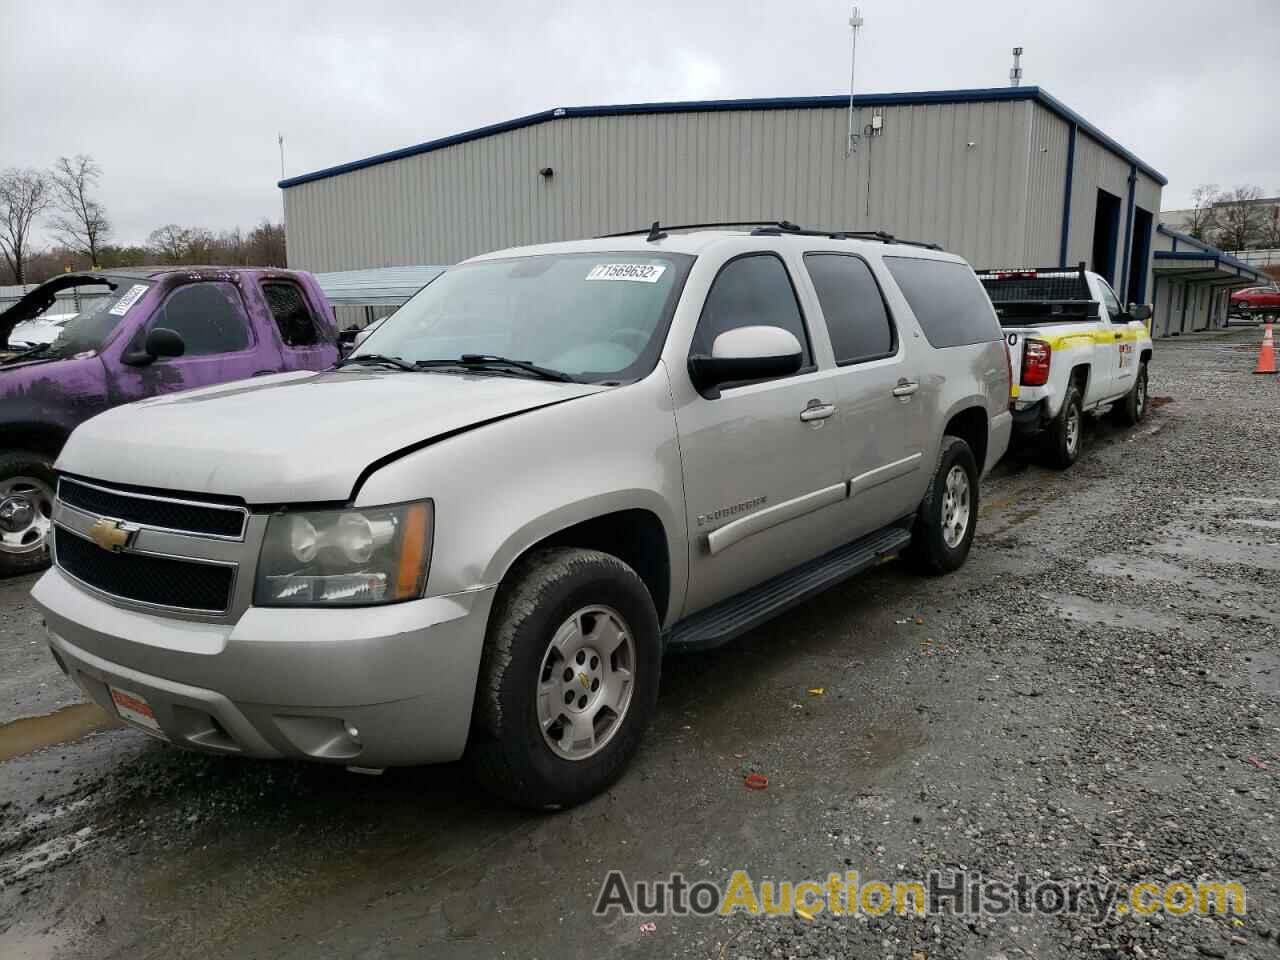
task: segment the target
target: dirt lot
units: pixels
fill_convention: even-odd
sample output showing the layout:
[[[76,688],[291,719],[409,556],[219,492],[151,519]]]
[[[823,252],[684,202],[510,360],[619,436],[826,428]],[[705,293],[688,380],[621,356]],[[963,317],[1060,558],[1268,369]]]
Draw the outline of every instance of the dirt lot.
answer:
[[[1084,459],[1065,475],[1014,459],[986,483],[978,539],[967,567],[946,579],[919,580],[890,563],[720,651],[668,661],[658,719],[636,764],[612,792],[569,814],[535,816],[494,803],[476,789],[460,766],[360,777],[334,769],[200,757],[176,752],[133,731],[108,726],[51,664],[24,580],[0,586],[0,956],[221,958],[634,956],[732,958],[1280,957],[1280,382],[1252,375],[1257,329],[1159,342],[1149,418],[1132,432],[1102,422],[1089,431]],[[639,881],[682,874],[723,884],[738,867],[758,879],[824,879],[832,870],[892,881],[942,869],[1001,879],[1239,880],[1249,891],[1246,918],[1173,916],[848,917],[592,917],[591,907],[610,868]],[[744,789],[749,771],[770,777],[765,791]]]

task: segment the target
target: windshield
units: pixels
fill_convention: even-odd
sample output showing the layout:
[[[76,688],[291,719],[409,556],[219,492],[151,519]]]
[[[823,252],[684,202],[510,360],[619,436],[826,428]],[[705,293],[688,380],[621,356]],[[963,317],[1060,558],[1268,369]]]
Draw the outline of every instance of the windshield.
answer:
[[[656,363],[674,307],[694,257],[679,254],[592,253],[588,254],[551,254],[508,260],[484,261],[451,268],[415,295],[361,344],[351,358],[375,354],[415,363],[457,359],[465,355],[490,355],[528,362],[587,381],[630,381],[646,375]]]
[[[114,288],[97,285],[83,287],[80,297],[82,309],[72,318],[61,324],[56,337],[48,348],[40,351],[41,359],[65,359],[87,352],[99,352],[122,321],[129,308],[145,294],[151,284],[145,280],[114,280]]]

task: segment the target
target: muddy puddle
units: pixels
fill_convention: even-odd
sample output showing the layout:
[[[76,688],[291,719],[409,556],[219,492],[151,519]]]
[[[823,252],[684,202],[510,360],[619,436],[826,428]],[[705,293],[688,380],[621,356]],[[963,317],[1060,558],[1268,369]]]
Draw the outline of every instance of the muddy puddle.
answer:
[[[68,706],[47,715],[19,719],[0,726],[0,763],[46,748],[75,741],[94,733],[119,726],[119,722],[95,704],[85,703]]]
[[[1185,629],[1190,626],[1182,619],[1142,608],[1097,602],[1084,597],[1070,596],[1054,602],[1059,615],[1073,622],[1103,625],[1154,632],[1159,632],[1174,628]]]

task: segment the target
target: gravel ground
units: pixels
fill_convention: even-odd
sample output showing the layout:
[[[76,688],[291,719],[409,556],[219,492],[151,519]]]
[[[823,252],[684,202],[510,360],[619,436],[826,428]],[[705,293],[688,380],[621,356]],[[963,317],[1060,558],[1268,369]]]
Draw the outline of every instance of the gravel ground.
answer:
[[[923,581],[888,563],[720,651],[668,661],[658,719],[635,766],[612,792],[571,813],[536,818],[481,795],[458,766],[390,772],[376,780],[304,765],[255,763],[187,755],[78,714],[64,744],[36,750],[52,720],[0,726],[0,748],[18,754],[0,764],[0,957],[496,957],[628,956],[738,958],[1280,957],[1280,430],[1280,380],[1252,376],[1256,329],[1160,341],[1152,377],[1153,410],[1135,431],[1096,424],[1081,462],[1063,475],[1014,457],[986,482],[978,539],[968,565],[950,577]],[[892,917],[592,917],[590,908],[610,868],[638,881],[683,876],[723,884],[740,867],[758,880],[807,880],[856,869],[865,881],[917,879],[936,869],[992,879],[1154,881],[1238,880],[1249,892],[1246,917],[1036,915]],[[0,586],[0,722],[65,708],[79,698],[31,644],[40,634],[21,581]],[[767,774],[767,790],[744,790],[747,772]]]

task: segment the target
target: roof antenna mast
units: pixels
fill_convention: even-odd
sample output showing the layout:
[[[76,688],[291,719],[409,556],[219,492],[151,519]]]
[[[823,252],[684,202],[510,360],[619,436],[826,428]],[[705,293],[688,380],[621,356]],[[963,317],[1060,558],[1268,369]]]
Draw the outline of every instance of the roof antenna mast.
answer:
[[[854,85],[856,65],[856,45],[859,32],[864,22],[859,9],[856,5],[852,9],[852,15],[848,22],[852,30],[851,59],[850,88],[848,115],[848,135],[846,145],[846,159],[855,151],[859,135],[855,133],[854,116]]]
[[[1023,47],[1020,46],[1012,48],[1013,60],[1013,65],[1009,71],[1010,87],[1019,87],[1023,73],[1020,63],[1021,57],[1023,53]]]

